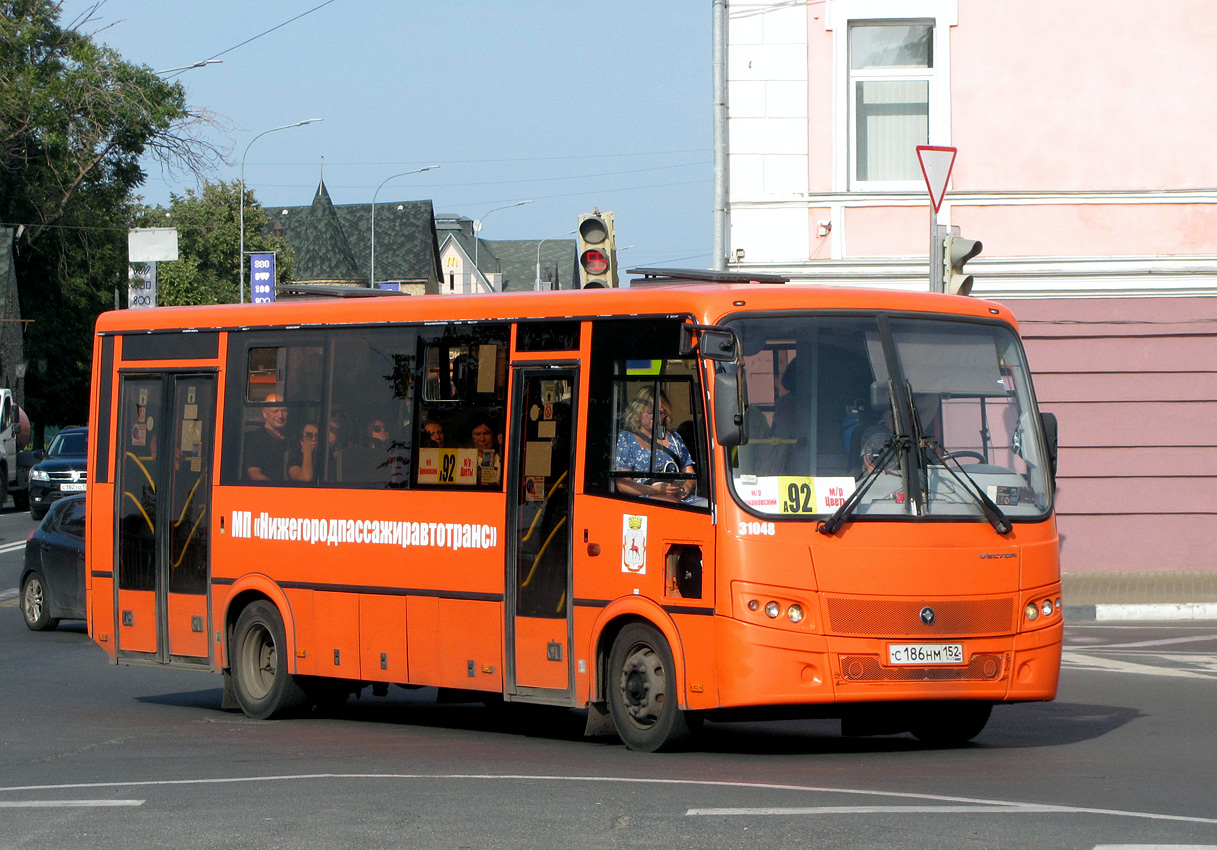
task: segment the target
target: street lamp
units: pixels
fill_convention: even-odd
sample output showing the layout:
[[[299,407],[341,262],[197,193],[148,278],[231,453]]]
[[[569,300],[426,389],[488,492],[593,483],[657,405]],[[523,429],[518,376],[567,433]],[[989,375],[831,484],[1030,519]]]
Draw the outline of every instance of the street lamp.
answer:
[[[244,304],[245,284],[245,275],[244,271],[245,261],[244,204],[245,183],[244,176],[244,169],[246,156],[253,143],[263,136],[273,132],[289,129],[321,121],[323,118],[311,118],[299,122],[270,129],[255,136],[246,147],[241,159],[240,178],[239,236],[240,242],[239,269],[239,295],[240,303]]]
[[[565,233],[545,238],[539,241],[537,246],[536,269],[536,274],[534,286],[534,291],[542,291],[540,256],[542,244],[546,241],[572,235],[577,231],[573,230]]]
[[[492,209],[484,214],[481,219],[473,222],[474,237],[475,257],[474,256],[475,271],[480,274],[480,269],[478,265],[478,250],[479,240],[478,236],[485,218],[490,214],[499,210],[525,205],[534,202],[531,200],[526,200],[511,204]]]
[[[375,238],[375,221],[376,199],[381,188],[388,182],[398,177],[419,173],[439,168],[439,165],[430,165],[422,168],[395,174],[387,178],[379,185],[374,193],[371,212],[371,246],[370,259],[369,288],[374,288]]]

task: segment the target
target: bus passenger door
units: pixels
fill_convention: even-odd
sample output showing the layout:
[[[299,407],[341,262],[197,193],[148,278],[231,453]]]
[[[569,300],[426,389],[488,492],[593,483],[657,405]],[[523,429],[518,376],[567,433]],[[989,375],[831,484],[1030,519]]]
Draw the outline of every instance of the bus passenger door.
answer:
[[[510,533],[508,555],[506,637],[507,695],[564,705],[573,694],[570,651],[572,640],[572,465],[577,371],[572,368],[518,367],[514,377],[513,420],[509,448],[508,485],[508,526]]]
[[[209,567],[209,523],[211,464],[216,403],[214,374],[142,374],[124,375],[121,387],[121,425],[119,436],[116,613],[118,656],[160,662],[208,663],[211,650],[208,605]]]

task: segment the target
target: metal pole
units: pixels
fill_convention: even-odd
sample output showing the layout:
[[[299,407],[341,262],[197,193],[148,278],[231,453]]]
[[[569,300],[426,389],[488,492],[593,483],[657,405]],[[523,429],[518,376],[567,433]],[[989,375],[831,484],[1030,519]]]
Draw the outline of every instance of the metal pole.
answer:
[[[478,259],[479,233],[485,217],[494,212],[504,209],[525,205],[534,202],[531,200],[525,200],[519,202],[494,208],[483,215],[482,218],[473,222],[473,228],[475,255],[474,256],[475,274],[480,274],[480,269]]]
[[[398,173],[387,178],[379,185],[374,193],[371,211],[371,229],[370,240],[371,244],[369,278],[369,288],[374,288],[375,272],[375,221],[376,199],[381,188],[388,182],[398,177],[438,169],[439,165],[431,165],[419,169]]]
[[[727,84],[727,43],[728,33],[726,0],[713,0],[712,49],[713,82],[714,170],[713,245],[712,270],[726,271],[730,225],[729,194]]]
[[[239,227],[239,239],[240,243],[239,256],[239,303],[245,303],[245,267],[244,210],[245,181],[244,176],[245,159],[250,148],[259,138],[273,132],[293,128],[324,120],[320,118],[311,118],[299,122],[270,129],[259,134],[252,139],[246,147],[241,159],[240,172]]]
[[[931,204],[930,219],[929,275],[929,291],[939,293],[944,292],[944,267],[942,242],[938,235],[937,213]]]
[[[577,232],[576,229],[568,232],[549,237],[544,238],[538,242],[536,256],[536,273],[534,285],[534,291],[542,291],[541,271],[540,256],[542,244],[547,241],[571,235]]]

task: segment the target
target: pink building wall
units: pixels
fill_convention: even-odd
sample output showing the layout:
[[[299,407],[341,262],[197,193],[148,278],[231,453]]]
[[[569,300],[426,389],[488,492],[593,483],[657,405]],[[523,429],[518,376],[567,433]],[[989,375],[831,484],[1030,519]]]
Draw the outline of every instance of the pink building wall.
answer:
[[[1017,299],[1007,302],[1019,320],[1042,409],[1057,414],[1060,426],[1057,508],[1062,538],[1062,567],[1066,572],[1217,570],[1217,551],[1211,541],[1217,526],[1217,340],[1217,299],[1207,298]]]

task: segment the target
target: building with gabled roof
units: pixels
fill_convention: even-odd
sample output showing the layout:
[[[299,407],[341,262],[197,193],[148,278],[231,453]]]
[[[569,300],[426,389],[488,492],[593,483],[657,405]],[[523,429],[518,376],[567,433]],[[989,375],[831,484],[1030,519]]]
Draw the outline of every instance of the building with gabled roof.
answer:
[[[441,214],[435,218],[443,276],[441,291],[467,294],[541,289],[563,289],[578,288],[576,245],[574,239],[510,240],[487,240],[474,237],[473,219],[455,214]]]
[[[399,284],[401,289],[419,294],[439,292],[441,275],[432,201],[378,202],[375,207],[375,276],[371,274],[373,204],[335,205],[321,180],[311,205],[302,207],[266,207],[271,231],[286,238],[295,255],[295,282],[338,285]]]

